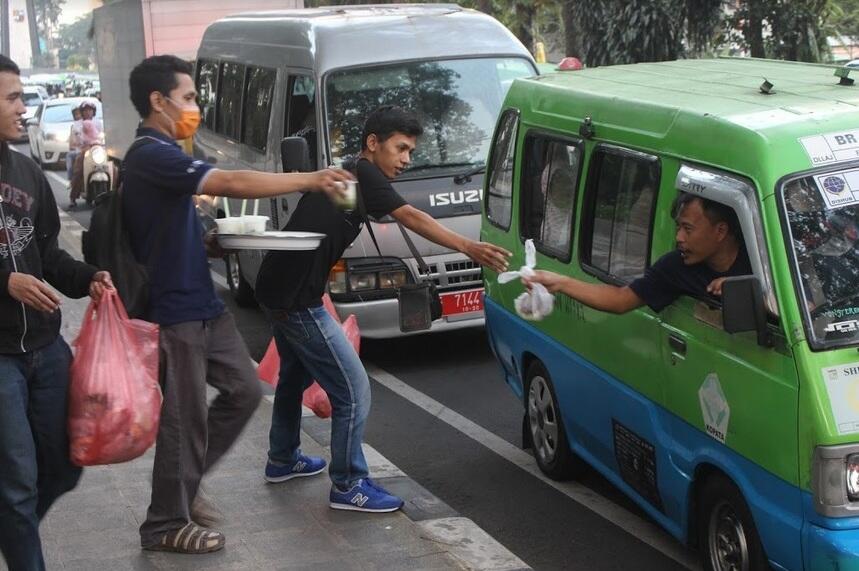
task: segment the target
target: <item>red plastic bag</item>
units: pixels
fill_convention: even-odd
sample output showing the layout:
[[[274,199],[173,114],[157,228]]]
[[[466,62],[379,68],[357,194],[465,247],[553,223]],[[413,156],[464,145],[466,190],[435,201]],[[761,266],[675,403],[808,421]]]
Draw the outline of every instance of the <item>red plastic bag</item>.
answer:
[[[91,302],[86,311],[80,333],[73,344],[77,349],[71,366],[71,378],[69,394],[69,421],[70,453],[72,461],[80,466],[120,463],[141,456],[156,440],[162,397],[158,380],[159,352],[159,325],[139,320],[129,320],[125,309],[115,290],[107,290],[99,303]]]
[[[305,391],[301,402],[313,411],[319,418],[330,418],[332,411],[327,394],[315,380]],[[273,386],[277,385],[280,367],[280,359],[274,339],[272,339],[263,358],[259,364],[257,372],[260,379]],[[357,319],[354,315],[350,315],[341,325],[347,338],[353,346],[357,354],[360,350],[360,331],[358,326]],[[323,305],[339,324],[340,320],[335,308],[327,293],[323,298]]]

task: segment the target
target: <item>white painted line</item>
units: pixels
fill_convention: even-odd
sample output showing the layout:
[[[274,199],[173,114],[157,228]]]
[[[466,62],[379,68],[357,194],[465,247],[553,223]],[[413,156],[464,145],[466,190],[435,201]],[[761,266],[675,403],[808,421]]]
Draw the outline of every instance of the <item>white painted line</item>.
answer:
[[[688,553],[683,546],[654,523],[645,520],[577,482],[560,482],[552,480],[542,473],[531,455],[421,392],[416,390],[399,379],[374,365],[366,363],[367,373],[379,383],[495,453],[516,466],[644,542],[674,560],[690,569],[701,569],[697,560]]]
[[[368,466],[369,472],[374,479],[378,479],[394,477],[402,477],[406,475],[405,473],[370,445],[362,442],[362,447]]]
[[[68,180],[60,175],[56,172],[50,171],[45,171],[43,168],[43,173],[47,176],[52,178],[56,181],[63,185],[68,185]]]
[[[456,517],[451,517],[415,522],[423,530],[423,537],[441,545],[452,556],[460,561],[466,569],[477,571],[510,571],[526,569],[530,567],[468,518]]]

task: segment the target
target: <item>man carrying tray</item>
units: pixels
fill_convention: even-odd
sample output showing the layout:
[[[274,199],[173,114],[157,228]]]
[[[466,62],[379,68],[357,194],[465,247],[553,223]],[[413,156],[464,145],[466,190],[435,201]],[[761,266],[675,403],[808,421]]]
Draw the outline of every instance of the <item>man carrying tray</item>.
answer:
[[[122,208],[135,257],[149,267],[150,293],[146,319],[161,324],[162,385],[164,397],[153,469],[151,503],[140,531],[142,548],[193,554],[221,550],[226,540],[221,533],[200,526],[215,524],[215,510],[197,495],[201,478],[231,446],[254,411],[262,393],[249,355],[231,315],[214,291],[202,238],[202,228],[191,197],[199,194],[245,198],[269,197],[300,190],[320,191],[334,198],[342,193],[343,182],[353,179],[349,173],[334,169],[305,174],[274,174],[245,171],[221,171],[184,153],[175,141],[192,136],[201,122],[191,65],[173,55],[150,56],[134,68],[130,77],[131,99],[142,119],[135,141],[125,155]],[[211,406],[207,408],[206,383],[220,391]]]
[[[368,377],[358,356],[339,325],[321,305],[330,270],[361,231],[364,217],[358,212],[340,210],[327,198],[318,194],[306,194],[300,201],[284,230],[322,233],[326,235],[319,250],[307,252],[270,252],[263,261],[256,283],[256,296],[271,321],[281,361],[281,374],[276,390],[265,479],[272,483],[320,473],[325,467],[324,459],[303,455],[300,450],[301,395],[314,377],[329,396],[332,408],[330,508],[367,512],[388,512],[398,510],[404,503],[368,478],[368,467],[361,447],[364,427],[370,409],[370,387]],[[413,115],[397,107],[385,106],[376,110],[367,118],[362,136],[362,149],[356,168],[360,196],[367,213],[379,220],[389,214],[405,226],[431,241],[467,255],[477,262],[500,272],[505,270],[510,253],[500,247],[471,240],[447,229],[430,216],[408,204],[393,188],[390,182],[408,166],[422,127]]]

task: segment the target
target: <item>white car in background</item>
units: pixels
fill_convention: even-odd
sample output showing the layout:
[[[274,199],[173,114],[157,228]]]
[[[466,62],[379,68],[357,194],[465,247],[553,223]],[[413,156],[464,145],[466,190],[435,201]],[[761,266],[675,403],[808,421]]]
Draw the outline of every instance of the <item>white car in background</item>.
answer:
[[[73,122],[72,109],[78,106],[85,101],[91,101],[96,107],[96,118],[101,119],[102,113],[101,102],[91,98],[70,98],[54,99],[43,102],[36,112],[35,116],[26,122],[26,128],[28,132],[31,158],[44,167],[55,165],[65,168],[65,157],[69,150],[69,139],[70,129]]]
[[[23,101],[26,108],[26,111],[22,118],[22,122],[25,128],[19,142],[26,142],[28,139],[28,131],[26,127],[27,120],[33,118],[37,110],[42,103],[48,99],[47,93],[43,88],[36,86],[23,86]]]

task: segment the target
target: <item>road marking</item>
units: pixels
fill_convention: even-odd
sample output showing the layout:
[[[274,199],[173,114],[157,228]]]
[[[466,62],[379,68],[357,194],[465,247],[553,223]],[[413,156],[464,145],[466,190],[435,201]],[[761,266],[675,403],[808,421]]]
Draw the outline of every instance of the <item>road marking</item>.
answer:
[[[64,186],[68,186],[68,180],[59,175],[57,172],[49,171],[45,171],[43,168],[43,173],[47,176],[52,178]]]
[[[690,569],[698,570],[701,566],[686,550],[682,545],[670,536],[659,526],[636,515],[577,482],[560,482],[552,480],[542,473],[531,455],[421,392],[413,388],[393,375],[370,363],[366,363],[366,371],[374,380],[511,463],[617,526],[663,554]]]

